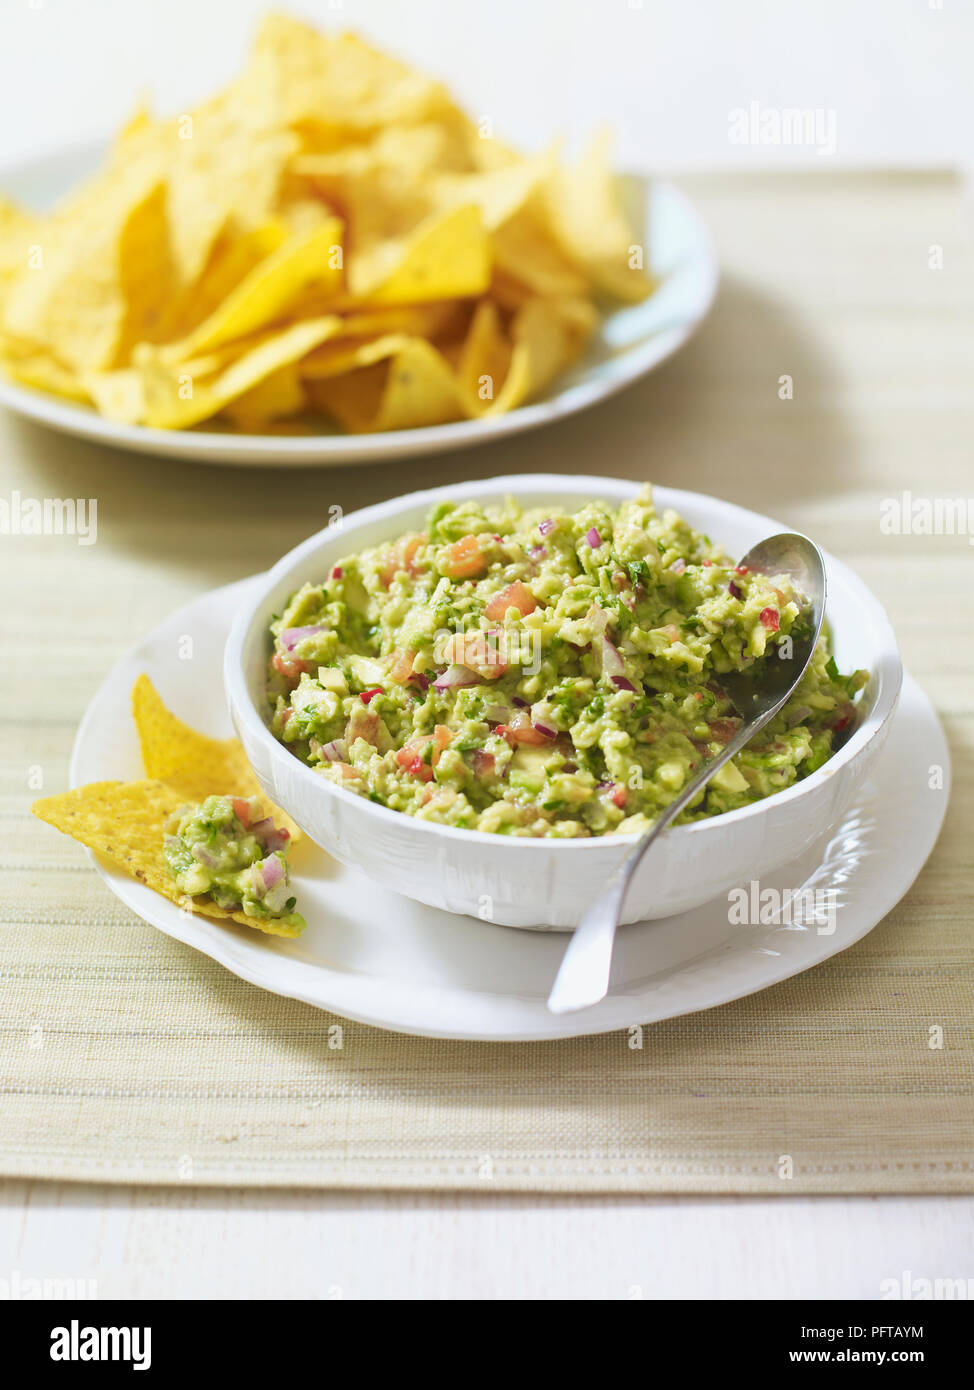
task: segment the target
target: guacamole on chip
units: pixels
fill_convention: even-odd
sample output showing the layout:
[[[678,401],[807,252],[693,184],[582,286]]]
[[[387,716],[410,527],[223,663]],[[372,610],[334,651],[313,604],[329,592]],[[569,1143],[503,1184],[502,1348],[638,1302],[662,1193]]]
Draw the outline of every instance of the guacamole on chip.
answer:
[[[547,509],[523,510],[512,497],[500,508],[472,502],[439,504],[423,530],[341,559],[319,583],[303,585],[272,623],[268,693],[274,734],[322,777],[388,808],[437,824],[515,836],[583,837],[645,831],[701,765],[720,752],[742,724],[721,684],[723,675],[790,656],[792,641],[808,631],[807,604],[787,574],[749,573],[672,510],[657,512],[648,486],[617,508],[593,500],[573,513]],[[717,815],[768,797],[820,768],[857,719],[854,699],[868,673],[840,674],[823,633],[801,684],[775,719],[712,779],[676,823]]]
[[[290,837],[286,829],[277,829],[270,817],[262,817],[256,798],[209,796],[202,804],[182,807],[168,819],[162,853],[179,889],[188,896],[208,895],[221,909],[238,909],[253,919],[270,919],[299,930],[305,926],[304,918],[294,911],[296,900],[289,888],[286,848]]]

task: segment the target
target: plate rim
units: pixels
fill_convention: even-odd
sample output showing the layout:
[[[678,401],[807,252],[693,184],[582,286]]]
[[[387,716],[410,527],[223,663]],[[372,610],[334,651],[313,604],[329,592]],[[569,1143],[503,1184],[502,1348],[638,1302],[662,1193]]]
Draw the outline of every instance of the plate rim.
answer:
[[[543,1018],[547,1027],[486,1032],[447,1026],[421,1026],[383,1014],[383,1001],[403,990],[395,979],[336,970],[324,965],[313,967],[319,978],[338,986],[339,1000],[326,1000],[303,983],[269,978],[265,968],[281,950],[279,943],[251,958],[249,947],[266,946],[263,937],[257,943],[240,928],[228,929],[217,921],[195,916],[184,921],[171,911],[171,905],[90,851],[95,867],[114,895],[148,924],[209,957],[240,978],[280,996],[292,998],[350,1020],[404,1035],[463,1041],[492,1042],[536,1042],[595,1035],[699,1012],[752,995],[801,973],[852,946],[873,930],[909,889],[926,862],[939,836],[950,795],[951,766],[949,750],[940,722],[927,695],[909,673],[904,671],[902,707],[919,699],[930,722],[929,734],[938,740],[945,773],[945,786],[939,816],[931,818],[916,857],[901,856],[895,883],[879,908],[874,904],[864,911],[862,923],[836,946],[834,937],[815,937],[822,945],[799,964],[782,954],[779,968],[755,987],[732,984],[730,989],[692,1008],[652,1010],[644,994],[620,990],[590,1012]],[[183,622],[198,604],[228,602],[234,593],[261,577],[251,576],[200,594],[178,607],[120,656],[90,700],[76,733],[69,766],[69,785],[79,786],[79,767],[90,730],[95,725],[100,701],[171,623]],[[428,995],[450,1001],[454,1014],[473,996],[514,1003],[516,995],[409,983],[409,995],[418,1002]],[[353,983],[367,977],[373,1003],[354,1001],[350,1007],[345,995]],[[231,949],[231,943],[243,941],[246,951],[243,960]],[[498,926],[518,939],[523,933]],[[604,1017],[609,1008],[620,1016]],[[291,961],[291,967],[300,970],[301,962]]]
[[[572,416],[626,389],[678,351],[698,329],[712,309],[721,276],[712,232],[690,197],[673,179],[620,171],[620,177],[638,179],[646,202],[655,195],[671,200],[692,227],[698,248],[697,264],[704,273],[703,289],[690,317],[675,325],[662,328],[645,341],[620,353],[615,360],[629,367],[593,377],[595,363],[582,378],[551,397],[487,419],[456,421],[441,425],[362,435],[299,436],[233,433],[207,430],[173,431],[109,420],[87,407],[11,380],[0,372],[0,404],[18,415],[62,432],[119,449],[190,459],[219,466],[335,466],[357,462],[376,462],[485,444]],[[109,141],[98,140],[71,144],[0,168],[0,190],[71,160],[87,161],[109,148]]]

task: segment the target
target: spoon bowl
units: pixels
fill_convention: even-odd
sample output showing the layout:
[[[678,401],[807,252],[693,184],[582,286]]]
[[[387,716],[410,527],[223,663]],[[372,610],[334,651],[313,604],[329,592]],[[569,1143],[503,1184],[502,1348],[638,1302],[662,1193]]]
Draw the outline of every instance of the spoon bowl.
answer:
[[[791,636],[777,648],[777,657],[754,665],[745,671],[722,674],[720,683],[743,721],[742,726],[716,757],[706,762],[631,849],[583,917],[568,946],[547,1003],[553,1013],[573,1012],[596,1004],[607,995],[615,936],[632,876],[653,843],[718,770],[733,757],[778,713],[804,674],[819,639],[825,611],[827,584],[824,560],[816,544],[800,533],[785,532],[768,537],[750,549],[738,564],[740,568],[767,574],[788,574],[804,600],[808,621],[797,636]]]

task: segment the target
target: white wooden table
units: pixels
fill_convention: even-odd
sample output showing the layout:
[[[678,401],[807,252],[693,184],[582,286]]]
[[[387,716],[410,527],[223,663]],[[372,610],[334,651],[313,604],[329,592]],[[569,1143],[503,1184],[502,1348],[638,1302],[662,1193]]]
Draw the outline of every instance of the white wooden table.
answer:
[[[11,1277],[94,1281],[97,1298],[350,1298],[389,1299],[878,1298],[885,1278],[974,1278],[974,1197],[767,1199],[733,1198],[555,1198],[448,1195],[268,1193],[142,1189],[13,1182],[0,1186],[0,1281]]]

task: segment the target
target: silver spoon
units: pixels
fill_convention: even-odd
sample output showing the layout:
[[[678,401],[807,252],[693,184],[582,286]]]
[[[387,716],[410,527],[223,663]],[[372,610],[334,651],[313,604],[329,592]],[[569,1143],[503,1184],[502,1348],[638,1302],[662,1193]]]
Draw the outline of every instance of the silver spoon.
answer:
[[[813,542],[799,533],[784,533],[765,539],[749,551],[739,563],[751,570],[771,574],[788,573],[807,602],[811,623],[810,636],[792,640],[790,659],[770,659],[745,671],[720,675],[721,685],[745,723],[716,757],[705,763],[620,864],[581,921],[568,946],[548,1000],[549,1011],[566,1013],[592,1006],[604,998],[608,990],[614,939],[630,881],[649,847],[717,771],[738,752],[778,713],[804,674],[819,637],[825,609],[826,577],[822,554]]]

